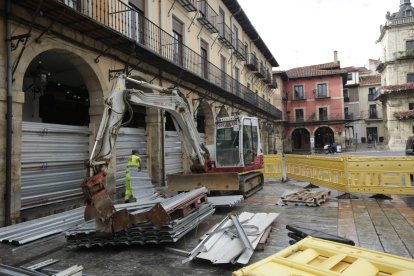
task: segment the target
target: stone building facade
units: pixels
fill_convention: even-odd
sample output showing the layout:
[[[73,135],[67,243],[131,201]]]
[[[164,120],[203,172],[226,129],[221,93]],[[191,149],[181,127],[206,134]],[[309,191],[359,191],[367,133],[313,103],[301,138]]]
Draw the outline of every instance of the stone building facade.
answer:
[[[383,51],[380,64],[377,69],[381,75],[381,87],[378,99],[382,102],[383,115],[385,126],[386,140],[391,150],[403,150],[408,137],[414,133],[414,88],[413,84],[414,80],[414,9],[411,4],[411,0],[400,0],[400,6],[398,11],[394,13],[387,12],[385,25],[380,27],[380,36],[378,40],[381,43]]]
[[[0,83],[0,110],[5,116],[0,119],[2,147],[0,194],[0,226],[25,218],[30,211],[45,206],[52,212],[82,203],[80,184],[86,174],[83,164],[91,151],[96,130],[100,122],[105,97],[110,93],[113,79],[120,74],[127,74],[131,77],[166,87],[179,86],[189,103],[201,135],[208,145],[214,143],[214,124],[217,117],[235,114],[253,115],[259,118],[262,131],[264,153],[272,152],[280,141],[276,141],[276,131],[281,121],[281,112],[270,103],[274,86],[270,72],[278,63],[237,2],[233,0],[195,0],[165,1],[135,0],[84,1],[74,0],[12,1],[0,1],[6,8],[6,15],[0,23],[9,39],[0,43],[0,47],[4,55],[0,56],[0,74],[11,82]],[[126,159],[132,149],[139,149],[153,183],[160,186],[165,185],[166,174],[189,170],[189,163],[182,151],[181,141],[177,139],[168,113],[153,108],[135,107],[133,121],[121,129],[111,165],[113,173],[108,177],[115,180],[108,188],[112,193],[122,190]]]

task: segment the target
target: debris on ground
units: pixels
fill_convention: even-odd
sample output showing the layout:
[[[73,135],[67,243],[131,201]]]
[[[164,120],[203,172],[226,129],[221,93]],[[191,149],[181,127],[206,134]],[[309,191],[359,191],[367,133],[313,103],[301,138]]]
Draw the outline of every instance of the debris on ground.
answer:
[[[2,264],[0,264],[0,275],[9,276],[18,276],[16,275],[23,276],[47,276],[51,275],[56,276],[79,276],[83,275],[83,266],[79,265],[75,265],[63,270],[58,270],[50,268],[49,267],[54,264],[60,261],[56,259],[48,259],[48,260],[26,267],[18,267]]]
[[[246,264],[250,259],[256,247],[264,234],[265,230],[274,222],[279,214],[277,213],[253,213],[243,212],[238,216],[232,215],[228,216],[215,226],[212,230],[192,251],[189,257],[182,262],[184,263],[190,261],[197,257],[198,258],[209,260],[214,264],[225,263],[237,263]]]
[[[76,228],[66,232],[67,246],[71,248],[84,247],[116,245],[122,245],[145,244],[150,243],[157,244],[167,242],[175,242],[213,214],[215,210],[213,205],[207,202],[207,189],[203,187],[186,193],[182,193],[156,204],[150,202],[122,204],[114,208],[125,208],[129,214],[133,217],[135,222],[131,227],[108,236],[103,236],[96,232],[96,228],[95,221],[91,221]]]
[[[328,233],[317,230],[307,228],[295,225],[286,225],[286,229],[287,229],[292,232],[288,232],[288,236],[294,240],[289,241],[290,244],[293,244],[309,236],[316,238],[327,240],[340,243],[351,245],[355,245],[355,241],[340,236],[329,234]]]
[[[256,248],[255,247],[255,251],[263,251],[270,240],[270,234],[272,230],[272,226],[270,225],[271,226],[267,227]]]
[[[231,207],[236,205],[245,199],[244,198],[242,195],[231,195],[229,196],[215,196],[211,197],[211,196],[208,197],[208,201],[214,205],[216,207]]]
[[[306,189],[303,190],[283,195],[278,202],[277,205],[285,205],[306,206],[310,206],[312,207],[319,206],[323,203],[328,199],[330,195],[330,191],[313,191]]]

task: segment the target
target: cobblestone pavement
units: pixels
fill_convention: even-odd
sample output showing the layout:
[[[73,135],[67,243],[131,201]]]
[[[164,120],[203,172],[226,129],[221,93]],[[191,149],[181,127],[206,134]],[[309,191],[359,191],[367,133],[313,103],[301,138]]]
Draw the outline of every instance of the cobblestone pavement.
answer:
[[[0,261],[7,264],[18,265],[26,265],[53,258],[62,260],[54,268],[63,269],[76,264],[84,266],[84,274],[89,275],[230,275],[232,271],[237,270],[241,266],[229,265],[213,265],[206,261],[197,260],[184,264],[180,262],[185,258],[165,249],[169,247],[190,251],[198,244],[200,238],[212,226],[218,222],[229,212],[276,212],[280,214],[272,226],[269,242],[264,251],[254,253],[249,263],[256,262],[289,246],[286,224],[293,224],[326,232],[331,234],[344,236],[355,241],[357,246],[389,253],[404,257],[413,258],[414,254],[414,197],[404,196],[392,196],[392,200],[375,200],[366,195],[356,195],[359,199],[337,199],[338,191],[332,191],[328,200],[319,207],[296,206],[292,205],[280,206],[275,204],[281,196],[287,193],[300,190],[309,183],[291,181],[284,183],[273,180],[267,181],[263,189],[234,208],[220,209],[210,219],[188,234],[177,243],[152,246],[114,247],[73,250],[64,247],[65,240],[62,236],[40,243],[19,248],[4,245],[0,245]]]

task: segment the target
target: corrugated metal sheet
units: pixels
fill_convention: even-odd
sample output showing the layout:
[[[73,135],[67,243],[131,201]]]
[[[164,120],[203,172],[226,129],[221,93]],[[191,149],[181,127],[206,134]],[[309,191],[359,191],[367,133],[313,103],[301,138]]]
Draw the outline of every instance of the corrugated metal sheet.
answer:
[[[66,200],[75,197],[83,197],[80,186],[86,175],[86,169],[83,162],[88,159],[89,149],[89,138],[90,132],[88,127],[38,123],[32,122],[22,122],[22,129],[21,181],[21,193],[22,209],[24,209],[58,201]]]
[[[249,250],[245,250],[245,246],[240,238],[236,234],[233,223],[229,217],[228,217],[217,225],[211,233],[192,251],[191,255],[200,258],[208,260],[215,264],[226,263],[238,263],[247,264],[254,251]],[[255,248],[259,242],[266,228],[273,223],[279,214],[277,213],[252,213],[244,212],[239,215],[238,219],[246,234],[253,248]]]
[[[181,141],[176,131],[165,131],[165,140],[164,144],[165,160],[165,171],[166,175],[171,174],[178,173],[183,171],[182,156],[182,148]]]
[[[208,202],[212,203],[215,207],[230,207],[235,205],[239,203],[244,200],[244,197],[241,195],[233,195],[229,196],[220,196],[208,197]]]
[[[129,156],[131,155],[131,151],[134,149],[138,150],[140,154],[139,154],[144,165],[143,170],[147,164],[147,149],[146,132],[144,128],[120,128],[116,143],[116,163],[117,169],[116,180],[117,188],[124,189],[125,183],[126,168]]]

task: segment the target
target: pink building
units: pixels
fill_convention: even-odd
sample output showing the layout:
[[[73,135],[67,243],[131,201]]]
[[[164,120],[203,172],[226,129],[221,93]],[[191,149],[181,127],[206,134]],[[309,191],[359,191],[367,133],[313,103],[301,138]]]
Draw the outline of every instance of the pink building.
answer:
[[[343,88],[347,80],[347,71],[340,70],[340,64],[335,55],[335,61],[330,63],[294,68],[282,73],[279,73],[283,80],[283,99],[285,112],[284,117],[286,122],[284,135],[285,147],[285,151],[299,152],[297,151],[309,152],[316,150],[323,149],[324,145],[335,142],[337,145],[344,146],[345,125],[343,93]]]

